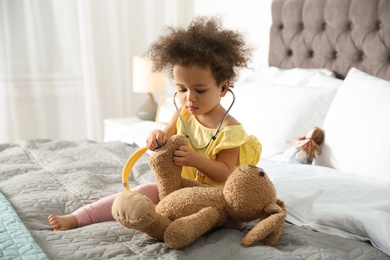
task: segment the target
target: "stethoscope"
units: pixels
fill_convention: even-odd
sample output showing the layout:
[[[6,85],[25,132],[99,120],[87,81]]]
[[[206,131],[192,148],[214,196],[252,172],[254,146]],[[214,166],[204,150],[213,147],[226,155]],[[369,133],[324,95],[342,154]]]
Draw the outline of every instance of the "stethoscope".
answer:
[[[125,165],[122,172],[122,182],[125,190],[127,191],[131,190],[128,184],[130,174],[133,167],[139,158],[149,149],[145,146],[140,148],[130,156]],[[219,125],[215,133],[204,147],[196,148],[192,143],[184,124],[183,119],[177,106],[175,100],[177,93],[176,91],[173,97],[173,102],[179,117],[185,136],[186,136],[194,149],[200,150],[208,147],[211,141],[215,140],[220,131],[220,129],[227,116],[235,101],[235,95],[229,88],[228,91],[232,94],[233,100],[226,112]],[[203,182],[205,175],[197,171],[195,181]]]
[[[184,123],[183,119],[178,108],[176,104],[175,98],[176,98],[177,93],[176,91],[173,97],[173,102],[176,110],[182,127],[184,132],[184,134],[188,139],[194,149],[199,150],[201,150],[208,147],[212,141],[216,139],[220,131],[220,129],[227,116],[233,105],[235,101],[235,96],[232,90],[231,89],[227,89],[232,95],[233,99],[229,107],[223,117],[219,125],[218,126],[216,131],[209,141],[205,146],[201,147],[197,147],[192,143],[185,126]]]

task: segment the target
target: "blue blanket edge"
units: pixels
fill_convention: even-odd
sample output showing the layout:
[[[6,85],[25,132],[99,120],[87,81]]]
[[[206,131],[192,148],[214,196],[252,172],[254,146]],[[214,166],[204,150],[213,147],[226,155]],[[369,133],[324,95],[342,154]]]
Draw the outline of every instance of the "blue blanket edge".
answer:
[[[12,206],[5,196],[0,192],[0,259],[49,259],[46,255],[34,240],[27,228],[20,219]]]

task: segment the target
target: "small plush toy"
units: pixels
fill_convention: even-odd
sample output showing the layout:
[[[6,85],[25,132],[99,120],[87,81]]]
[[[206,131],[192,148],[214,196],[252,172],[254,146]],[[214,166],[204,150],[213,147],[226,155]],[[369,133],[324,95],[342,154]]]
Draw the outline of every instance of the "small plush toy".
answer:
[[[165,146],[150,154],[149,163],[155,174],[159,189],[160,201],[156,206],[146,197],[133,191],[127,191],[120,193],[114,202],[112,209],[112,213],[115,219],[127,228],[138,230],[147,234],[154,239],[165,242],[168,247],[178,249],[189,245],[202,235],[217,227],[221,226],[229,219],[243,222],[247,222],[259,219],[259,221],[240,242],[242,246],[247,247],[261,241],[264,245],[275,246],[282,236],[284,229],[284,222],[287,213],[283,201],[276,198],[275,188],[265,172],[260,168],[253,165],[244,165],[234,171],[227,180],[223,189],[202,185],[195,181],[181,177],[181,167],[175,165],[173,161],[173,153],[178,146],[187,144],[187,138],[182,135],[175,135],[170,138]]]
[[[321,147],[320,147],[324,140],[324,133],[322,129],[315,127],[305,136],[298,137],[298,140],[289,141],[291,147],[284,152],[281,159],[281,162],[294,163],[308,164],[312,164],[314,158],[316,158],[316,154],[321,154]]]

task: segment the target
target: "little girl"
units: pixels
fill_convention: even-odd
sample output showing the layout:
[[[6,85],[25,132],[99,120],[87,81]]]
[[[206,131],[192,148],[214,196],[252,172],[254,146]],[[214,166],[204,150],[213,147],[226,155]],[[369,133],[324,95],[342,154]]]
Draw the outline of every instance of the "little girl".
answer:
[[[315,158],[317,154],[321,154],[321,150],[320,146],[324,140],[324,133],[322,129],[315,127],[305,136],[300,137],[296,140],[289,142],[292,146],[284,152],[282,158],[281,162],[308,164],[312,164],[313,158]]]
[[[173,159],[176,165],[183,166],[182,176],[193,179],[212,186],[223,187],[226,180],[236,167],[245,164],[258,164],[261,152],[261,145],[256,137],[247,135],[243,127],[235,118],[230,115],[220,103],[233,86],[232,82],[237,76],[237,69],[246,67],[252,51],[245,43],[243,36],[235,31],[223,29],[219,20],[212,17],[198,17],[192,21],[187,29],[169,27],[148,50],[148,55],[152,62],[156,71],[167,71],[173,79],[176,90],[176,96],[181,106],[164,129],[152,131],[148,136],[146,142],[149,149],[153,150],[164,145],[169,137],[175,134],[186,134],[189,140],[189,146],[181,146],[174,153]],[[68,215],[63,216],[49,215],[49,221],[54,230],[65,230],[113,219],[111,208],[117,194],[115,194],[83,207]],[[148,196],[155,204],[159,203],[157,185],[153,183],[136,187],[132,190]],[[242,223],[233,223],[230,227],[242,229]]]

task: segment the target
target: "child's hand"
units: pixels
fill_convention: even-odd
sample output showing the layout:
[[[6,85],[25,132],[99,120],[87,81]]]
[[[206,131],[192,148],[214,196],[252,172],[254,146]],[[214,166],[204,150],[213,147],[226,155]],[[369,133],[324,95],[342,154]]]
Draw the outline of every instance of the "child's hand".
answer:
[[[148,149],[152,150],[153,151],[158,148],[162,146],[167,142],[167,138],[165,133],[161,130],[153,130],[148,136],[146,142]]]
[[[180,146],[174,153],[174,157],[173,159],[175,164],[179,166],[196,166],[194,165],[194,161],[199,155],[198,153],[191,149],[187,146]]]

